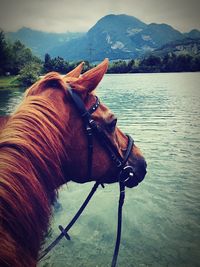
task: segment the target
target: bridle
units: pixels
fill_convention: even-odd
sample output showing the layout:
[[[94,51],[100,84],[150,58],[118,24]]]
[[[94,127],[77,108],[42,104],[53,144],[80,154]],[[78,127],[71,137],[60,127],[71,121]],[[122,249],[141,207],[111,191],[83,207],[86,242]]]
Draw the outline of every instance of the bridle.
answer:
[[[118,222],[116,243],[111,266],[114,267],[116,266],[120,243],[121,237],[122,213],[122,207],[124,202],[125,194],[125,187],[128,181],[135,178],[134,170],[130,165],[126,165],[133,147],[134,140],[127,134],[128,143],[124,157],[121,156],[118,151],[101,127],[94,121],[92,117],[92,113],[96,111],[100,104],[100,102],[97,96],[95,96],[96,98],[95,104],[93,105],[87,110],[83,101],[77,92],[73,88],[68,87],[68,91],[75,106],[81,117],[82,118],[86,133],[88,144],[87,177],[90,182],[92,179],[92,172],[93,150],[93,137],[95,136],[101,144],[106,150],[118,171],[118,179],[120,191],[119,203],[118,208]],[[68,231],[73,225],[79,217],[85,208],[98,187],[100,185],[104,188],[104,179],[96,182],[88,195],[86,199],[74,217],[68,225],[64,229],[60,224],[59,226],[60,234],[41,254],[38,260],[40,260],[49,253],[50,250],[58,244],[61,239],[65,236],[67,240],[71,240]]]
[[[93,136],[95,136],[104,148],[107,150],[108,154],[118,170],[118,172],[121,172],[124,168],[125,167],[126,169],[126,174],[130,175],[123,179],[125,180],[128,179],[134,174],[132,167],[127,168],[126,164],[132,149],[133,145],[133,141],[131,137],[127,135],[128,141],[128,143],[126,151],[124,158],[123,159],[116,148],[102,129],[93,119],[91,115],[97,110],[100,104],[100,102],[97,96],[95,96],[96,100],[94,105],[87,110],[85,107],[84,103],[78,93],[74,90],[70,88],[69,87],[68,91],[72,99],[74,104],[80,115],[84,123],[85,131],[86,129],[86,134],[88,141],[88,172],[87,176],[88,180],[91,180],[92,172],[91,174],[92,166],[93,144]],[[102,181],[99,183],[103,183],[103,179]],[[129,174],[127,171],[128,170],[129,170]]]

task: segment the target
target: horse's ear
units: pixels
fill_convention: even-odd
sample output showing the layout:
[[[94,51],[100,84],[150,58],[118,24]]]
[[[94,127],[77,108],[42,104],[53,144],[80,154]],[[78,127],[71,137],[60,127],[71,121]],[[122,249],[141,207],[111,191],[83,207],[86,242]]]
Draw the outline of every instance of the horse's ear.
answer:
[[[81,62],[77,67],[68,73],[63,77],[64,81],[67,82],[69,77],[76,78],[78,78],[80,75],[82,71],[84,64],[84,62]]]
[[[75,80],[69,82],[69,85],[76,90],[84,93],[88,93],[95,89],[103,77],[106,72],[107,71],[109,62],[108,59],[105,59],[104,61],[92,69],[84,73],[82,76]]]

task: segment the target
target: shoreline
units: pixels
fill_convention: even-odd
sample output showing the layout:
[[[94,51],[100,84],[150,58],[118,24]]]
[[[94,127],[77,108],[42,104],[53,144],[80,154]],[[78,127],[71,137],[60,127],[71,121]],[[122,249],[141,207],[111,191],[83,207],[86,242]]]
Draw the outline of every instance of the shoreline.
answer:
[[[0,88],[1,90],[5,89],[16,88],[20,86],[19,83],[16,78],[18,77],[16,76],[0,76]]]
[[[13,89],[21,87],[19,83],[16,78],[17,76],[17,75],[15,76],[0,76],[0,90]],[[189,71],[177,72],[173,71],[175,72],[132,72],[122,73],[118,72],[112,73],[107,72],[106,75],[114,75],[129,74],[133,75],[138,74],[164,74],[181,73],[200,73],[200,71],[193,71],[195,72]],[[47,73],[41,75],[40,78],[44,77]]]

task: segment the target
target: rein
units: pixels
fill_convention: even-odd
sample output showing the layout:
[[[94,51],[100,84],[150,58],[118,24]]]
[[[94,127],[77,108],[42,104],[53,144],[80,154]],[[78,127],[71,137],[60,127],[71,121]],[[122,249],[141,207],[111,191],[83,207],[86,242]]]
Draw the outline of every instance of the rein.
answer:
[[[125,188],[126,184],[129,180],[134,178],[134,172],[131,166],[126,165],[132,149],[134,141],[129,135],[127,135],[128,141],[126,152],[124,157],[121,156],[116,148],[102,129],[96,123],[93,119],[91,115],[98,107],[101,104],[96,95],[96,101],[94,105],[88,110],[86,110],[84,103],[78,94],[72,88],[68,88],[68,91],[72,99],[75,106],[83,120],[88,142],[88,157],[87,176],[91,181],[92,177],[92,171],[93,149],[93,135],[95,135],[102,145],[107,151],[110,157],[118,170],[118,177],[120,194],[119,198],[118,211],[118,219],[117,234],[114,252],[112,260],[111,267],[116,267],[117,259],[119,251],[121,237],[122,215],[122,209],[125,197]],[[80,216],[99,186],[100,184],[104,189],[104,181],[102,180],[95,183],[87,197],[73,218],[68,225],[64,228],[60,224],[58,228],[61,232],[58,236],[41,254],[38,259],[39,261],[43,259],[60,241],[64,236],[67,240],[71,239],[68,233],[69,230],[74,224]]]

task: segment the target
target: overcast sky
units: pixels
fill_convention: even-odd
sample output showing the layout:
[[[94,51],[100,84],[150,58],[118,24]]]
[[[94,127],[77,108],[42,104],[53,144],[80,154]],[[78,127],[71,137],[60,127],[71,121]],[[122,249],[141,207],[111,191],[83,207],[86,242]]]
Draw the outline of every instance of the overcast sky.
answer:
[[[78,31],[86,31],[91,27],[102,17],[109,14],[126,14],[134,16],[146,23],[150,23],[154,22],[159,23],[166,23],[183,32],[187,32],[194,28],[199,29],[200,31],[200,0],[84,0],[4,0],[0,0],[0,27],[5,31],[15,31],[24,26],[34,29],[52,32],[64,32],[69,31],[73,32]]]

